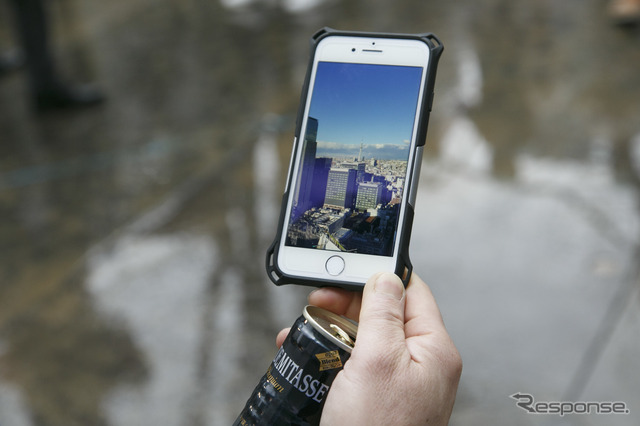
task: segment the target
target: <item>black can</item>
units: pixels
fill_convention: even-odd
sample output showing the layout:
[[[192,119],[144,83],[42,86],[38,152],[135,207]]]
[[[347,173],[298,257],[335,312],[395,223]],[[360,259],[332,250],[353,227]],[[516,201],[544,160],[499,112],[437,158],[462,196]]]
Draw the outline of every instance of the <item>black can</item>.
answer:
[[[235,421],[233,426],[284,425],[298,425],[303,426],[319,424],[322,410],[327,394],[334,379],[349,357],[355,342],[357,331],[357,324],[326,310],[313,306],[306,306],[303,311],[303,315],[297,319],[266,373],[255,388],[244,409]]]

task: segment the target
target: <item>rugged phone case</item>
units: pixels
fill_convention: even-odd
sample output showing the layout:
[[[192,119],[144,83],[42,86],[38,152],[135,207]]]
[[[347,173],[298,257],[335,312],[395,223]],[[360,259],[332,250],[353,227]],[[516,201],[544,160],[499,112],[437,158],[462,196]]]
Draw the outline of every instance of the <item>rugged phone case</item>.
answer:
[[[331,36],[376,37],[419,40],[425,43],[429,48],[431,55],[427,71],[427,80],[424,87],[416,144],[417,148],[414,153],[414,169],[409,187],[409,198],[405,211],[402,229],[398,229],[399,247],[399,252],[394,273],[403,279],[405,286],[408,284],[413,268],[408,254],[414,211],[415,191],[420,168],[422,149],[425,143],[429,116],[433,99],[435,79],[438,62],[444,47],[440,40],[432,33],[412,34],[402,34],[342,31],[329,28],[323,28],[311,37],[311,52],[296,121],[295,134],[296,145],[303,142],[300,137],[301,129],[316,48],[319,42],[326,37]],[[283,196],[280,215],[275,239],[267,251],[266,260],[266,268],[268,276],[276,285],[295,284],[320,287],[325,286],[334,286],[354,290],[361,290],[364,284],[360,283],[330,279],[315,279],[284,274],[278,267],[276,262],[281,235],[283,230],[290,187],[292,180],[293,167],[290,167],[286,190]],[[297,146],[293,146],[293,152],[297,153]],[[294,157],[292,164],[298,159]]]

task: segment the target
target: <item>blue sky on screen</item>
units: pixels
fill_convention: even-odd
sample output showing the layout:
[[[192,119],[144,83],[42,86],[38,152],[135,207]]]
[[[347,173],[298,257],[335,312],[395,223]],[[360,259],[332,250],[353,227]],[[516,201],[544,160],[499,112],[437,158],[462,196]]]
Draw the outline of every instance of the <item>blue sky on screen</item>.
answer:
[[[319,151],[344,150],[350,147],[359,148],[360,144],[373,145],[379,149],[404,151],[411,137],[419,91],[422,69],[418,67],[319,62],[310,109],[310,116],[316,118],[319,122],[317,139]],[[375,147],[371,146],[366,150],[370,151]]]

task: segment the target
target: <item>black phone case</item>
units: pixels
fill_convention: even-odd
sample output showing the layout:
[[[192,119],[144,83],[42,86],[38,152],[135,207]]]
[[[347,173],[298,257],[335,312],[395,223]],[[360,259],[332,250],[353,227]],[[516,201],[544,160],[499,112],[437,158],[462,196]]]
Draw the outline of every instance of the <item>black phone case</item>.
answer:
[[[427,79],[424,89],[417,135],[416,146],[421,148],[425,143],[429,116],[432,106],[437,65],[444,47],[440,40],[433,33],[411,34],[403,34],[345,31],[336,30],[326,27],[314,34],[311,39],[311,52],[296,121],[295,134],[296,145],[292,152],[297,153],[297,144],[302,143],[300,136],[313,63],[317,45],[322,39],[331,36],[377,37],[420,40],[429,47],[431,56],[427,71]],[[320,287],[327,286],[339,287],[351,290],[359,290],[363,289],[363,284],[349,281],[315,279],[285,274],[278,267],[276,262],[280,240],[283,229],[287,206],[287,202],[292,179],[293,167],[290,167],[286,190],[283,195],[276,236],[266,255],[266,268],[268,276],[276,285],[295,284]],[[394,273],[400,277],[406,286],[410,279],[413,268],[408,254],[411,230],[414,216],[414,207],[409,199],[405,211],[403,226],[398,233],[400,240],[398,257]],[[408,187],[410,192],[417,183],[412,180]],[[415,163],[414,169],[419,168],[419,164]],[[294,157],[291,164],[298,160]],[[418,149],[413,155],[417,155]],[[415,172],[413,176],[418,177]]]

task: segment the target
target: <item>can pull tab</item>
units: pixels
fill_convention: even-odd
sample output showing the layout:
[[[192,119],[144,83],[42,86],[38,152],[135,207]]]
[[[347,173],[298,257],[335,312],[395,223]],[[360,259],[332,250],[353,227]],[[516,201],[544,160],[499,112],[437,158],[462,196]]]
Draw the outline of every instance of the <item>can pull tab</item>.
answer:
[[[330,328],[332,329],[333,333],[333,335],[344,343],[348,345],[353,348],[355,344],[354,340],[339,326],[335,324],[330,324]]]

